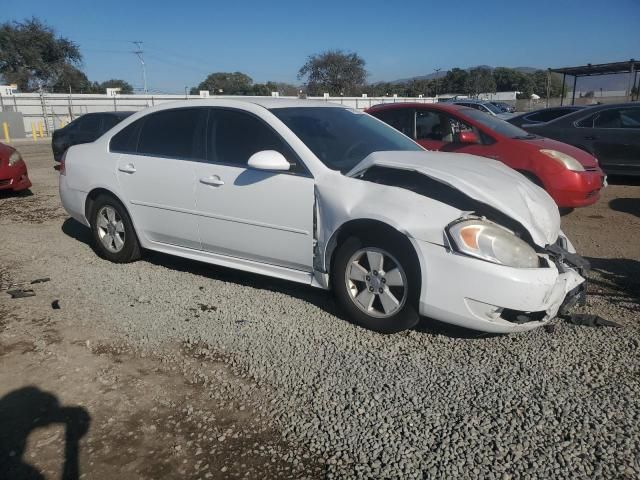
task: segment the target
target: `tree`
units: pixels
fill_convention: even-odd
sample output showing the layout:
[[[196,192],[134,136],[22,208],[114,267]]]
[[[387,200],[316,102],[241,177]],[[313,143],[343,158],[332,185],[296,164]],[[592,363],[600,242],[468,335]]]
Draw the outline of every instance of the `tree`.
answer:
[[[216,95],[224,94],[225,95],[242,95],[253,94],[253,82],[252,78],[245,74],[240,72],[216,72],[208,75],[204,81],[199,84],[196,88],[192,89],[192,93],[196,94],[201,90],[208,90],[211,94]]]
[[[77,44],[66,38],[57,36],[54,30],[35,18],[21,22],[6,22],[0,25],[0,72],[5,82],[17,84],[19,90],[26,91],[32,91],[42,87],[49,87],[55,85],[60,77],[71,72],[68,68],[80,66],[82,58]]]
[[[298,79],[306,79],[306,87],[309,94],[314,95],[319,95],[326,92],[332,95],[354,95],[365,85],[367,74],[365,67],[365,60],[353,52],[345,52],[341,50],[329,50],[324,52],[309,56],[306,63],[301,67],[298,73]]]
[[[467,80],[465,86],[465,92],[475,95],[482,93],[490,93],[496,91],[496,82],[493,77],[491,69],[487,67],[477,67],[471,69],[468,74]]]
[[[444,77],[440,79],[439,88],[439,93],[464,93],[466,90],[468,79],[468,72],[459,68],[453,68],[452,70],[448,71]]]
[[[550,97],[557,97],[561,95],[562,89],[562,81],[560,75],[555,73],[550,73],[550,77],[548,72],[542,70],[538,70],[530,74],[533,82],[533,93],[535,93],[542,98],[547,98],[547,83],[549,77],[549,93]]]
[[[124,80],[118,79],[110,79],[100,83],[96,83],[94,88],[97,89],[97,93],[105,93],[107,88],[120,88],[120,94],[133,94],[133,86]]]
[[[55,83],[50,88],[53,93],[69,93],[70,89],[73,92],[85,93],[92,92],[94,88],[94,85],[82,71],[72,65],[65,65],[61,70]]]

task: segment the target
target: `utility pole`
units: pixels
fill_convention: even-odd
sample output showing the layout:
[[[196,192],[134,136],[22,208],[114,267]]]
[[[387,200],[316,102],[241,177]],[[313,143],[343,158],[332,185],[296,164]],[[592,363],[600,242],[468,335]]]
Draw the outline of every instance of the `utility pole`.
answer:
[[[443,69],[439,68],[435,68],[434,71],[436,75],[435,78],[435,93],[436,99],[438,96],[438,82],[439,72]]]
[[[145,94],[148,93],[147,85],[146,70],[146,66],[144,61],[143,54],[142,41],[131,41],[136,46],[136,50],[132,52],[137,56],[140,61],[142,69],[143,81],[143,91]]]

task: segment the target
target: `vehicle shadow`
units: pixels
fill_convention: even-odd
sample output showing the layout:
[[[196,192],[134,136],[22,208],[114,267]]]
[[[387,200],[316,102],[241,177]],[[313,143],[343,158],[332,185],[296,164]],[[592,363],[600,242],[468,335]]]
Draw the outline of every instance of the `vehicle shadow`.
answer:
[[[586,257],[591,264],[592,271],[597,274],[596,279],[592,274],[589,278],[589,293],[592,295],[598,295],[606,298],[613,303],[629,302],[633,303],[640,304],[640,261],[631,259],[615,258],[592,258]]]
[[[79,443],[81,439],[88,431],[91,419],[89,414],[85,408],[76,406],[61,406],[59,400],[54,394],[41,390],[34,386],[29,386],[10,392],[0,399],[0,477],[8,479],[42,479],[46,478],[35,468],[23,460],[29,434],[36,429],[55,424],[63,425],[65,429],[64,463],[61,478],[67,480],[74,480],[79,478]]]
[[[640,186],[640,176],[628,176],[612,175],[607,177],[607,183],[611,185],[621,185],[636,186]]]
[[[342,320],[349,322],[350,320],[335,301],[331,292],[309,286],[274,278],[215,265],[148,250],[143,252],[143,259],[153,264],[174,270],[190,273],[208,279],[230,282],[243,286],[282,293],[309,303]],[[483,338],[500,335],[475,331],[443,323],[433,319],[422,317],[414,330],[424,333],[435,335],[442,335],[454,338]],[[89,229],[72,218],[63,221],[62,230],[68,236],[93,247],[92,237]]]
[[[628,213],[637,216],[635,217],[640,217],[640,198],[614,198],[609,203],[609,207],[613,210],[624,213]]]
[[[25,189],[27,190],[23,190],[16,192],[12,190],[0,190],[0,200],[8,198],[12,198],[29,197],[34,195],[32,191],[29,189]]]

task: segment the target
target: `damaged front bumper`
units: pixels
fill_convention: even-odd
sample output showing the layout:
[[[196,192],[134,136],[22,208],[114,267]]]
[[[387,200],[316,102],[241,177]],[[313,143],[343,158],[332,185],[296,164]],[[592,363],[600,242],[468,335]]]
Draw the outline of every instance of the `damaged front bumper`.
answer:
[[[588,263],[577,255],[569,252],[561,245],[551,246],[541,257],[545,267],[526,269],[509,267],[479,260],[453,252],[442,246],[420,241],[413,241],[421,261],[422,281],[420,300],[420,314],[441,321],[480,331],[499,333],[526,331],[543,325],[584,298],[584,277],[580,274],[588,268]]]

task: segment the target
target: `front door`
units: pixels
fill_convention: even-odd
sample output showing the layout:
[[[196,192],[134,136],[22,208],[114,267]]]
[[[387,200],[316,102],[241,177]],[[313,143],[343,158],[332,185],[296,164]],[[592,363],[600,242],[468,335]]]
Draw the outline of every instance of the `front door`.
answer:
[[[306,271],[312,271],[313,250],[314,181],[295,154],[279,135],[261,119],[245,111],[219,108],[211,110],[207,135],[208,162],[196,165],[196,208],[198,212],[200,236],[203,250],[215,253]],[[292,165],[289,172],[275,172],[252,169],[247,166],[247,162],[252,154],[264,150],[276,150],[283,154]]]

